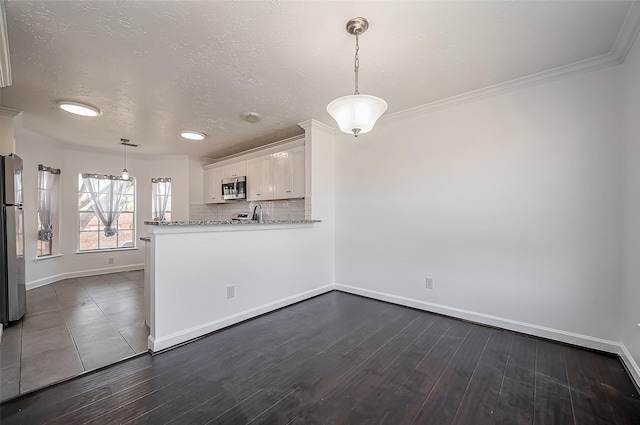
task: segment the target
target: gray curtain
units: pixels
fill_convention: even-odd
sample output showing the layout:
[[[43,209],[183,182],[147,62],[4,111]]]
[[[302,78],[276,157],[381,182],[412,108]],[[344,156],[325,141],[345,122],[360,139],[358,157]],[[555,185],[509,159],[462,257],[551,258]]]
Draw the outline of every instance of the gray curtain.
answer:
[[[60,170],[45,166],[41,164],[38,167],[38,216],[40,221],[41,227],[38,232],[38,240],[47,242],[53,239],[53,214],[57,209],[57,200],[60,174]]]
[[[104,227],[104,233],[106,237],[111,237],[115,235],[118,229],[113,226],[122,211],[124,204],[125,196],[133,184],[134,179],[124,180],[121,177],[108,175],[82,174],[83,184],[84,188],[89,194],[93,210]]]
[[[152,216],[154,221],[164,221],[169,198],[171,195],[171,178],[152,178]]]

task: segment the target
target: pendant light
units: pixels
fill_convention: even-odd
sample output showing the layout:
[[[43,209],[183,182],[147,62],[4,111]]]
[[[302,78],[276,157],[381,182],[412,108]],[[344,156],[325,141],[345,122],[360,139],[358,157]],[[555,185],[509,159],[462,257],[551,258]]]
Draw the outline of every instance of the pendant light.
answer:
[[[343,96],[334,100],[328,104],[327,111],[337,122],[341,131],[356,136],[371,131],[379,117],[385,112],[388,106],[384,100],[378,97],[369,95],[363,95],[359,93],[358,84],[359,60],[359,36],[368,29],[369,23],[365,18],[358,17],[350,20],[347,24],[346,29],[348,33],[356,36],[354,67],[355,77],[355,91],[354,95]]]
[[[129,180],[130,176],[128,171],[126,167],[126,150],[127,146],[130,143],[128,139],[121,139],[121,144],[124,145],[124,167],[122,171],[121,176],[122,180]]]

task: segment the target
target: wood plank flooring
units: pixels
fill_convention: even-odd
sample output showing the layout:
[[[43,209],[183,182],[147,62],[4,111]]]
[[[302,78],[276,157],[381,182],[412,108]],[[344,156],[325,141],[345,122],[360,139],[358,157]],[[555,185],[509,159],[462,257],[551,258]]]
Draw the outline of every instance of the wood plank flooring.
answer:
[[[640,397],[618,358],[334,291],[230,328],[157,356],[144,355],[0,405],[1,424],[360,424],[431,424],[444,425],[519,424],[600,425],[640,424]]]

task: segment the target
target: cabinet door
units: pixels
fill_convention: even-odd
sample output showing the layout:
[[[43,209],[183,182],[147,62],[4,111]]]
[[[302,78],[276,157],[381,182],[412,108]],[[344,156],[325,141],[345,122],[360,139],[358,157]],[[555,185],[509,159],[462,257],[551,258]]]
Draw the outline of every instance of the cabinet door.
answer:
[[[300,147],[285,151],[273,154],[274,166],[274,199],[280,199],[299,198],[305,196],[305,173],[304,168],[305,162],[304,147]]]
[[[223,178],[224,174],[223,166],[218,168],[204,169],[204,180],[203,184],[204,188],[204,203],[224,203],[221,192],[221,182]]]
[[[285,187],[285,192],[290,194],[289,198],[301,198],[305,197],[305,148],[303,146],[290,150],[290,156],[291,177],[290,184]],[[291,192],[286,192],[288,190]]]
[[[224,167],[224,178],[231,178],[243,176],[247,176],[247,161],[239,161],[241,162],[230,164]]]
[[[253,159],[247,161],[247,201],[260,201],[273,199],[273,164],[271,155],[267,155],[265,156]]]

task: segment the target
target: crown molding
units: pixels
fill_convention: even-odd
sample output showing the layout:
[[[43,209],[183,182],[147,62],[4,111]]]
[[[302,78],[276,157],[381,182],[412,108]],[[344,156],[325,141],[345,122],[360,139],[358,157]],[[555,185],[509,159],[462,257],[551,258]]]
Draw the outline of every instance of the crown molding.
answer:
[[[571,76],[619,64],[618,60],[610,52],[596,57],[516,79],[490,86],[423,105],[405,110],[386,115],[381,118],[379,122],[385,122],[409,117],[427,112],[446,108],[451,106],[515,91],[561,79]]]
[[[81,152],[118,157],[123,155],[123,150],[120,149],[116,150],[107,149],[93,146],[81,145],[67,142],[48,135],[43,134],[39,132],[28,129],[22,128],[17,136],[17,143],[19,146],[22,137],[29,137],[36,140],[38,142],[53,145],[65,151],[77,152]],[[146,160],[150,158],[150,156],[127,151],[127,157],[132,158]]]
[[[186,154],[169,154],[165,155],[152,155],[144,156],[144,158],[151,160],[189,160],[190,156]]]
[[[206,160],[210,160],[214,163],[217,164],[224,161],[230,160],[248,155],[268,149],[292,142],[304,139],[304,135],[297,135],[267,144],[229,155],[222,157],[217,158],[205,157],[201,157]]]
[[[67,142],[63,142],[63,148],[67,151],[83,152],[96,154],[103,155],[107,155],[117,157],[123,157],[123,150],[120,151],[91,146],[81,145]],[[134,153],[127,151],[127,158],[132,158],[146,160],[150,157],[142,154]]]
[[[619,32],[611,52],[619,61],[619,63],[623,63],[637,38],[640,31],[640,1],[634,0],[630,6],[622,26]]]
[[[34,140],[39,143],[45,143],[49,145],[52,145],[60,149],[67,149],[73,146],[66,142],[53,137],[52,136],[44,135],[38,132],[23,128],[22,127],[19,131],[17,135],[17,144],[20,145],[22,138],[27,137],[31,140]]]
[[[451,97],[383,116],[379,121],[380,123],[407,118],[429,112],[473,101],[523,89],[580,74],[622,64],[637,38],[640,31],[640,1],[636,0],[631,3],[615,42],[610,52],[602,55],[526,76]]]
[[[307,131],[313,127],[313,129],[318,129],[323,130],[332,134],[333,134],[337,133],[337,130],[332,127],[314,119],[310,119],[299,123],[297,124],[306,131]]]
[[[3,116],[14,117],[21,113],[23,111],[4,106],[0,106],[0,116]]]
[[[0,87],[10,86],[12,82],[8,36],[5,12],[4,0],[0,1]]]

